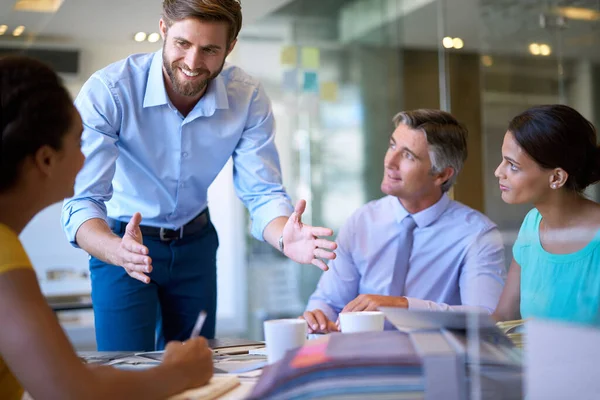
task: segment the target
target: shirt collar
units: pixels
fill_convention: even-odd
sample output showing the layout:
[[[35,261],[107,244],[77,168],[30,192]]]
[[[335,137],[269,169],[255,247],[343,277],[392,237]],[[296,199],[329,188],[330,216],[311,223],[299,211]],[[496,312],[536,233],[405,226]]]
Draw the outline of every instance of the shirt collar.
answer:
[[[155,51],[151,64],[146,86],[143,105],[144,108],[168,104],[169,102],[163,77],[162,66],[163,68],[162,50],[160,50],[156,52]]]
[[[445,192],[438,201],[438,202],[426,209],[414,214],[410,214],[403,206],[401,202],[397,198],[393,197],[393,201],[395,205],[395,215],[397,223],[401,223],[406,216],[411,215],[415,222],[418,228],[422,228],[430,225],[440,217],[447,208],[451,201]]]
[[[213,114],[216,109],[228,109],[229,105],[225,80],[221,72],[218,76],[209,83],[206,91],[196,106],[197,109],[199,107],[205,112],[203,113],[209,115]]]
[[[148,107],[164,105],[170,103],[166,90],[163,75],[163,63],[162,50],[155,52],[152,60],[147,82],[143,106],[144,108]],[[221,73],[214,80],[210,82],[204,95],[196,105],[194,109],[199,109],[200,113],[206,116],[214,114],[216,109],[228,109],[229,105],[225,81]]]

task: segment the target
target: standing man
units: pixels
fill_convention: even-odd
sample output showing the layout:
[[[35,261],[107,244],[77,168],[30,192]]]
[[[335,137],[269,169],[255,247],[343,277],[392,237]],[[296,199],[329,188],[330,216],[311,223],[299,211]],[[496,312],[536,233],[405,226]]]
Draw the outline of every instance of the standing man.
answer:
[[[252,216],[252,236],[268,242],[294,261],[313,264],[326,271],[327,267],[320,258],[334,259],[335,243],[317,237],[333,235],[330,229],[307,226],[300,221],[306,203],[300,200],[294,210],[282,185],[279,160],[274,141],[274,120],[269,100],[260,84],[237,67],[225,64],[225,58],[233,49],[242,24],[241,6],[238,0],[164,0],[160,29],[164,44],[161,52],[130,56],[95,73],[84,85],[75,103],[82,116],[84,128],[82,149],[87,159],[76,183],[75,196],[64,203],[62,221],[69,240],[89,253],[97,344],[100,351],[137,351],[162,349],[167,341],[188,339],[200,309],[209,313],[201,334],[208,338],[214,338],[216,317],[216,255],[218,239],[207,209],[207,189],[229,158],[233,158],[235,188]]]

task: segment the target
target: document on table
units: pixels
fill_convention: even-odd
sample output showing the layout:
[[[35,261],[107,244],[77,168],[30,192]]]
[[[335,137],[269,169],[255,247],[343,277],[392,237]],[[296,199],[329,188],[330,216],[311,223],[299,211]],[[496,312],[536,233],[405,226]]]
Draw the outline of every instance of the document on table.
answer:
[[[253,371],[262,368],[267,365],[267,357],[260,355],[251,355],[247,354],[245,355],[215,355],[214,362],[215,372],[238,374]]]
[[[240,380],[234,375],[214,375],[207,385],[194,389],[189,390],[177,395],[170,397],[169,400],[211,400],[216,399],[240,385]]]

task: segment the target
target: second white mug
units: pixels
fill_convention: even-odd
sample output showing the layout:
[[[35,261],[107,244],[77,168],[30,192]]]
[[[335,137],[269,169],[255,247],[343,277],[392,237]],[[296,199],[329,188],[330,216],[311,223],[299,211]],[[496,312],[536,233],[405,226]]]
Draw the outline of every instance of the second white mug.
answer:
[[[384,327],[384,314],[380,311],[363,311],[361,312],[347,312],[339,314],[341,333],[348,333],[363,332],[374,331],[382,331]]]

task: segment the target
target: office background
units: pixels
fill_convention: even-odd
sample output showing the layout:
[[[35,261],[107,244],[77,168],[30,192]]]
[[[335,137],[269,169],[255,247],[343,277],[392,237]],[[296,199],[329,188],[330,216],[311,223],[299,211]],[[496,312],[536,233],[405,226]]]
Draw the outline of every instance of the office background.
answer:
[[[573,106],[598,126],[600,119],[600,0],[242,0],[244,23],[237,46],[228,59],[262,81],[272,101],[277,123],[277,143],[281,158],[285,185],[293,199],[307,199],[306,222],[337,229],[357,207],[380,196],[383,156],[393,127],[391,119],[399,110],[423,107],[441,108],[452,112],[469,127],[469,158],[453,192],[453,198],[485,213],[499,225],[505,240],[508,263],[511,256],[510,247],[528,207],[504,205],[493,172],[500,160],[501,142],[510,118],[533,104],[561,102]],[[163,45],[156,37],[161,1],[121,0],[45,0],[36,2],[1,0],[0,9],[0,54],[23,50],[55,64],[74,96],[93,72],[132,53],[156,51]],[[210,190],[210,207],[221,241],[218,257],[218,335],[262,338],[262,320],[300,314],[322,271],[290,262],[269,246],[249,237],[248,216],[233,190],[229,163]],[[86,254],[69,246],[59,224],[60,204],[43,211],[21,235],[38,273],[43,292],[56,304],[90,302]],[[61,321],[78,349],[94,348],[92,310],[60,312]],[[598,201],[600,193],[594,186],[586,194]],[[37,10],[27,10],[34,3]]]

